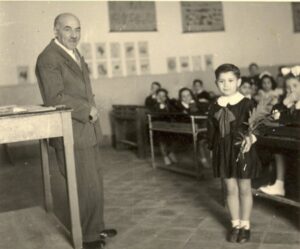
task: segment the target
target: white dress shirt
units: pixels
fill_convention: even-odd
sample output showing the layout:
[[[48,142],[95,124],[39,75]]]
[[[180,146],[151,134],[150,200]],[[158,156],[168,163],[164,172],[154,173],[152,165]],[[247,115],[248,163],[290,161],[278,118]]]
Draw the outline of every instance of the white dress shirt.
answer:
[[[63,49],[67,54],[71,56],[71,57],[76,63],[80,63],[76,58],[76,56],[74,50],[71,50],[67,48],[56,39],[55,38],[55,43]]]

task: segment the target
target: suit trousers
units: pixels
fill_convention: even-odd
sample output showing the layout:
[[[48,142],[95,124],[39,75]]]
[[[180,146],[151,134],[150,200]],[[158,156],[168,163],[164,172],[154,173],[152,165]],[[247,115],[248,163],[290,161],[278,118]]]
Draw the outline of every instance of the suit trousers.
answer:
[[[91,242],[99,239],[99,235],[104,229],[104,216],[103,212],[104,206],[103,185],[103,181],[101,163],[101,159],[99,153],[99,146],[98,144],[94,146],[80,149],[76,148],[74,150],[76,172],[78,191],[78,196],[80,213],[80,217],[82,230],[83,242]],[[56,148],[56,155],[59,168],[63,176],[65,176],[65,163],[64,150],[62,149]]]

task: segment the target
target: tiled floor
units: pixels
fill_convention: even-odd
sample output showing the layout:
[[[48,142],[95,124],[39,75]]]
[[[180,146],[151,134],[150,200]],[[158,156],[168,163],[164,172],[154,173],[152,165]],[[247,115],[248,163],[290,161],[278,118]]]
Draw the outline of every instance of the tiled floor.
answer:
[[[266,200],[255,199],[252,221],[252,239],[250,244],[241,245],[229,243],[225,241],[226,228],[229,224],[228,213],[222,205],[219,181],[209,178],[199,182],[192,178],[162,170],[153,170],[148,161],[137,159],[133,153],[126,151],[117,152],[111,149],[102,149],[102,154],[104,165],[105,193],[105,217],[107,227],[113,227],[118,229],[119,233],[117,237],[108,241],[106,249],[218,249],[222,248],[267,249],[295,249],[300,247],[299,221],[296,214],[296,210],[282,206]],[[26,163],[22,161],[17,162],[16,166],[3,165],[0,169],[0,212],[42,204],[42,193],[39,164],[39,160],[31,160]],[[55,166],[55,160],[52,160],[53,167],[51,168],[55,206],[55,211],[59,217],[67,223],[65,211],[65,195],[64,184]],[[24,240],[23,244],[25,249],[28,241]],[[53,248],[62,249],[59,244]],[[4,245],[3,249],[9,249]]]

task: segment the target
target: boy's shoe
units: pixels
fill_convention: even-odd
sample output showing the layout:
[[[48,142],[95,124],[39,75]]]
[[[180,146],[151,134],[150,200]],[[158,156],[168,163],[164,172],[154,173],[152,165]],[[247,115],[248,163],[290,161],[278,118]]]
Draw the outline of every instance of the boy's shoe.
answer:
[[[250,229],[241,228],[239,231],[238,237],[237,240],[238,243],[245,243],[249,241],[250,239]]]
[[[178,161],[175,154],[172,152],[170,152],[168,156],[170,160],[174,163],[177,163]]]
[[[200,161],[203,167],[207,169],[210,168],[211,168],[211,166],[206,158],[205,159],[204,157],[200,159]]]
[[[171,165],[172,163],[169,157],[168,156],[164,156],[164,164],[167,166]]]
[[[284,196],[285,194],[284,183],[282,181],[276,180],[276,182],[272,185],[263,186],[258,189],[264,193],[271,195],[273,195]]]
[[[228,241],[233,243],[237,242],[237,241],[239,234],[240,228],[236,227],[233,227],[230,231],[228,235]]]

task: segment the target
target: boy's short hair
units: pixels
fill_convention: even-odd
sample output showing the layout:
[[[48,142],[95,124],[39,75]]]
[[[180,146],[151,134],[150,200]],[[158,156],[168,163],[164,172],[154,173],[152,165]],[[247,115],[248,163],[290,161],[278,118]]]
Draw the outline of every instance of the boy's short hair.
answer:
[[[160,88],[161,88],[161,84],[159,82],[155,81],[154,82],[153,81],[151,85],[153,85],[151,86],[155,85],[159,87]]]
[[[258,68],[259,68],[258,64],[253,62],[254,63],[250,63],[248,67],[248,69],[249,69],[254,66]]]
[[[202,86],[203,86],[203,81],[200,79],[194,79],[193,82],[193,86],[197,85],[195,84],[198,83]]]
[[[236,66],[232,64],[226,63],[227,64],[223,64],[218,67],[215,71],[215,76],[217,80],[222,72],[223,73],[231,72],[239,79],[241,76],[240,69]]]
[[[241,86],[247,83],[251,86],[252,84],[251,79],[249,77],[243,76],[241,78],[241,85],[239,86]]]
[[[164,92],[168,98],[168,92],[165,88],[161,88],[156,91],[156,95],[157,95],[161,92]]]

